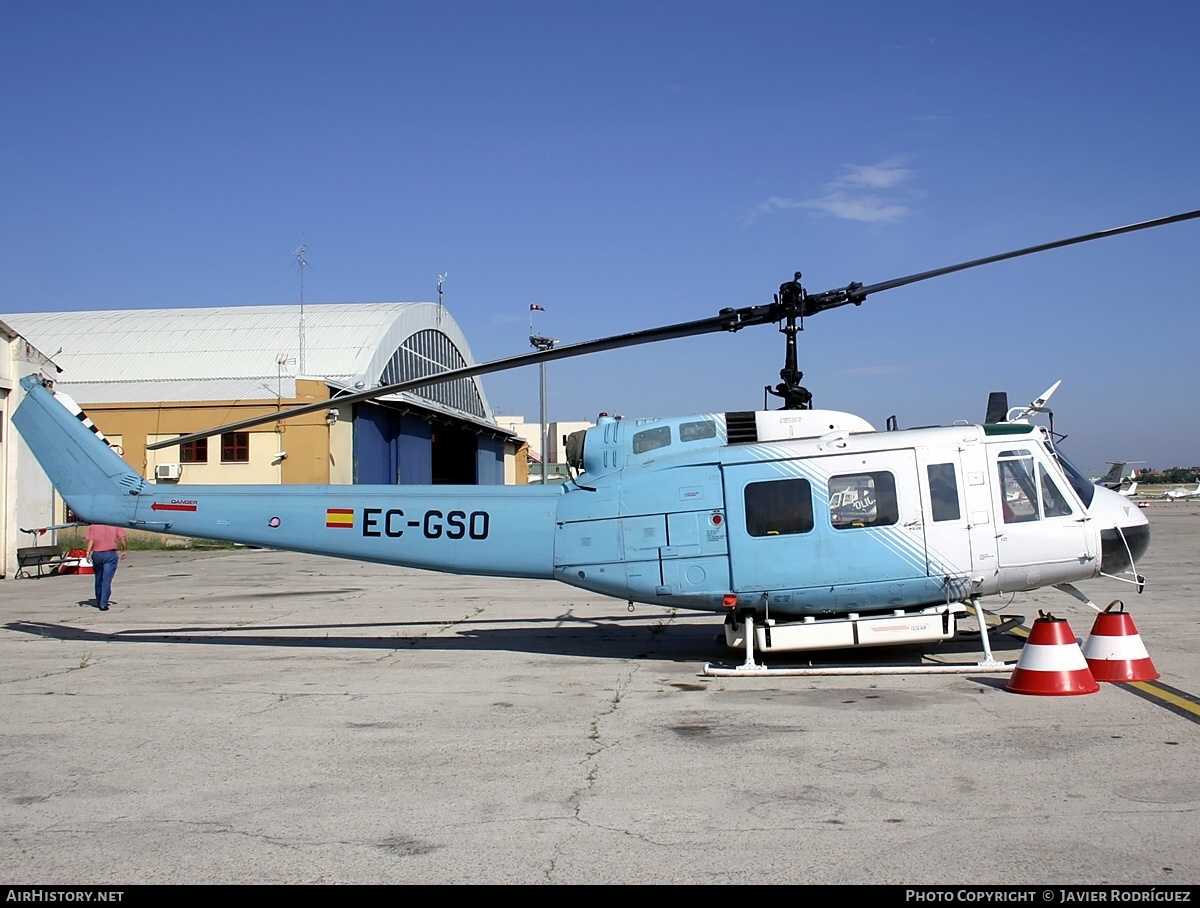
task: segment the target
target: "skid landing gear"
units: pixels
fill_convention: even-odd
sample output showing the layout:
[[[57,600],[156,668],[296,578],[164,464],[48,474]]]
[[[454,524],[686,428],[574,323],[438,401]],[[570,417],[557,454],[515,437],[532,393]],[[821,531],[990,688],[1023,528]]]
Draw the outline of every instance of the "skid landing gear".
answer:
[[[1001,673],[1011,671],[1016,664],[997,661],[992,652],[987,624],[977,604],[971,605],[979,619],[984,659],[973,663],[923,663],[916,665],[837,665],[794,667],[769,667],[756,662],[755,651],[781,652],[936,642],[951,639],[955,636],[955,619],[968,610],[961,602],[917,610],[897,610],[889,615],[857,616],[819,621],[810,619],[784,624],[769,619],[756,623],[755,613],[748,609],[739,616],[730,615],[725,624],[725,638],[728,646],[745,649],[745,662],[735,667],[705,663],[703,674],[716,677],[762,676],[768,675],[805,676]]]

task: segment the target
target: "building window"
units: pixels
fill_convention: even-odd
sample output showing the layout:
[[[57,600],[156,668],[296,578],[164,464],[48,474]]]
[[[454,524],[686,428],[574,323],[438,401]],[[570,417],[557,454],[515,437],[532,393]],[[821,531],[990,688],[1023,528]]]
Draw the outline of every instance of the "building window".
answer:
[[[444,371],[461,368],[467,365],[465,358],[446,335],[434,329],[426,329],[414,333],[395,351],[380,377],[380,383],[387,385],[411,379],[422,378]],[[461,378],[414,389],[410,393],[481,417],[485,415],[481,398],[474,378]]]
[[[221,435],[221,463],[249,463],[249,432],[232,432]]]
[[[200,464],[207,463],[207,439],[200,439],[179,445],[179,455],[181,463],[191,463]]]

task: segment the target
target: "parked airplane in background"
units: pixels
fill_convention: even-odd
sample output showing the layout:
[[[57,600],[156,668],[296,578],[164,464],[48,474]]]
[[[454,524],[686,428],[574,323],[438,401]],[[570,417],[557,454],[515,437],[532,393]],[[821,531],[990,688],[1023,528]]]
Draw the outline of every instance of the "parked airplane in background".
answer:
[[[1128,498],[1133,498],[1136,493],[1138,482],[1134,481],[1125,489],[1120,490],[1119,494]]]
[[[1165,494],[1165,498],[1172,500],[1179,500],[1200,497],[1200,482],[1198,482],[1196,488],[1192,489],[1184,487],[1168,490]]]
[[[1131,463],[1143,463],[1141,462],[1117,461],[1115,462],[1108,462],[1110,466],[1110,470],[1102,477],[1094,481],[1096,484],[1108,489],[1117,490],[1123,483],[1122,475],[1125,467]]]

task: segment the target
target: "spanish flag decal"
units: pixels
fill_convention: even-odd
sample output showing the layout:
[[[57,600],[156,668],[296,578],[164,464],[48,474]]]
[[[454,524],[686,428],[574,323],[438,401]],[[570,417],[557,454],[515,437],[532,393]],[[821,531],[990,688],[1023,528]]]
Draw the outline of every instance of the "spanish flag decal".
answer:
[[[326,515],[326,528],[354,528],[354,509],[332,508],[327,510]]]

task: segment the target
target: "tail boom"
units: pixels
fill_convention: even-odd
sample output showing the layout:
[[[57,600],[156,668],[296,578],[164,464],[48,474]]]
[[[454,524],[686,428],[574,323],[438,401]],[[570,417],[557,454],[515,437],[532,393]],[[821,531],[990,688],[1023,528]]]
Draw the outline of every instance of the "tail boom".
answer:
[[[27,395],[13,416],[14,424],[64,500],[81,520],[159,533],[211,539],[456,573],[548,579],[553,577],[555,517],[561,490],[558,486],[438,486],[306,485],[302,486],[162,485],[151,483],[130,468],[86,423],[86,417],[68,411],[37,376],[21,379]]]

